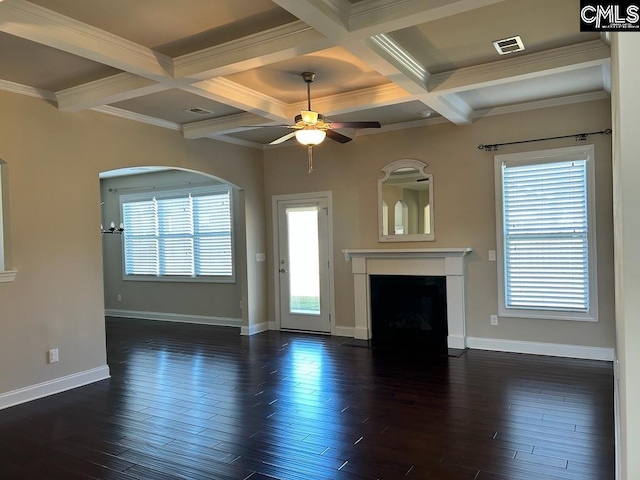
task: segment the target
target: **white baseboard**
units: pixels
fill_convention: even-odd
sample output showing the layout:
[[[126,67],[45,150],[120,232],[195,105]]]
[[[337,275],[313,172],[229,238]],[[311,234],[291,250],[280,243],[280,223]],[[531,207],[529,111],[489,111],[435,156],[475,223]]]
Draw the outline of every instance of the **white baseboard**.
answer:
[[[109,366],[105,366],[100,367],[55,379],[27,387],[5,393],[0,395],[0,410],[13,406],[72,389],[106,379],[110,378]]]
[[[615,453],[615,470],[616,474],[615,478],[618,480],[622,480],[624,478],[623,474],[622,455],[622,446],[621,431],[623,427],[622,423],[621,410],[619,374],[619,362],[617,354],[614,359],[614,423]]]
[[[448,348],[460,349],[464,349],[466,347],[465,342],[465,338],[461,336],[452,336],[450,334],[447,338],[447,342]]]
[[[365,328],[361,328],[355,327],[353,330],[353,337],[356,339],[368,340],[369,338],[369,329]]]
[[[277,323],[274,321],[269,321],[268,324],[268,329],[271,330],[277,330]]]
[[[264,332],[269,330],[269,322],[261,322],[263,323],[253,324],[248,326],[242,326],[240,334],[245,336],[249,336]]]
[[[209,316],[191,315],[172,313],[138,311],[111,309],[105,309],[105,316],[140,319],[174,322],[212,325],[217,326],[241,327],[242,323],[242,318],[217,317]]]
[[[332,332],[330,333],[334,336],[347,337],[353,338],[354,336],[354,329],[353,327],[349,327],[335,326]]]
[[[614,348],[608,348],[584,346],[520,341],[499,339],[467,337],[467,346],[472,349],[487,350],[553,356],[596,360],[613,361],[614,357]]]

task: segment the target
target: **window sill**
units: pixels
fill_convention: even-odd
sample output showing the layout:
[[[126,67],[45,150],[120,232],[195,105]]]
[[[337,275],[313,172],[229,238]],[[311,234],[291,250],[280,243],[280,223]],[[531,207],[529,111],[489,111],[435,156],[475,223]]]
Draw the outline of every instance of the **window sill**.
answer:
[[[598,322],[598,318],[589,313],[580,313],[557,311],[506,309],[499,308],[498,317],[511,318],[524,318],[531,319],[554,320],[567,321],[590,322]]]
[[[17,274],[17,271],[13,270],[8,270],[10,271],[0,271],[0,283],[5,283],[12,282],[14,281]]]
[[[192,277],[170,276],[143,276],[125,275],[123,277],[123,281],[150,282],[159,282],[182,283],[221,283],[230,284],[235,283],[235,276],[227,277]]]

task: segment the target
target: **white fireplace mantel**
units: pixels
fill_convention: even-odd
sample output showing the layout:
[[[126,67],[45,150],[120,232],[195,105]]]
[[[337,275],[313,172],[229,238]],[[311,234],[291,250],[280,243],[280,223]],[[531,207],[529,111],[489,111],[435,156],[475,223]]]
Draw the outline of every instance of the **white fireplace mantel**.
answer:
[[[370,303],[370,275],[406,275],[429,276],[446,276],[448,339],[448,348],[466,348],[466,330],[465,326],[466,298],[465,292],[466,272],[464,257],[473,251],[470,247],[460,248],[413,249],[344,249],[345,261],[351,261],[354,278],[355,318],[354,338],[369,340],[372,336]]]

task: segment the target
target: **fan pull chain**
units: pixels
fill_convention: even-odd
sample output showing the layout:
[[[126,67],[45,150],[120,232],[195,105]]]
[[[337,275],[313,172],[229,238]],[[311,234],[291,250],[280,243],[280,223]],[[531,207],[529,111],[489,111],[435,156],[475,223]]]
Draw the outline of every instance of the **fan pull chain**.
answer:
[[[308,173],[312,173],[313,171],[313,158],[312,147],[310,144],[308,147],[308,162],[309,168]]]

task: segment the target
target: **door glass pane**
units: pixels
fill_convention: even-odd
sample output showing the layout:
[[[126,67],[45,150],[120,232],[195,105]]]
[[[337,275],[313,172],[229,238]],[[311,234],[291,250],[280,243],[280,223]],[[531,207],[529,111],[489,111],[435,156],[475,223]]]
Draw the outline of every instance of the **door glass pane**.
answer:
[[[319,263],[318,216],[318,206],[310,207],[291,207],[286,209],[288,233],[288,245],[290,294],[289,309],[290,313],[314,315],[320,315],[320,286]]]

